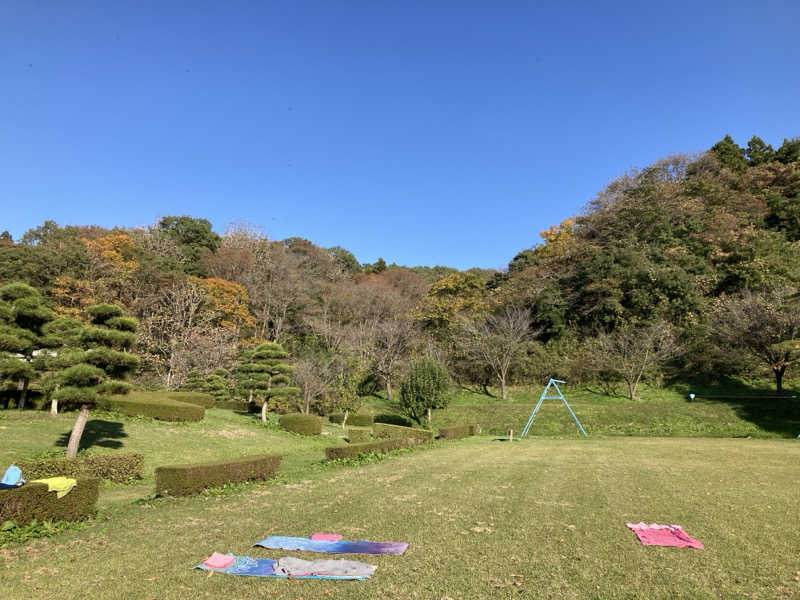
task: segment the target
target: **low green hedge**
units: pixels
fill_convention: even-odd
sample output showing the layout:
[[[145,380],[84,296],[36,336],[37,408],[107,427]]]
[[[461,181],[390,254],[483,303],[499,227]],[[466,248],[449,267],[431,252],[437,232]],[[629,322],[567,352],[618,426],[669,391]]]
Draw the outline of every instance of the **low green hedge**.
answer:
[[[343,446],[329,447],[325,449],[326,459],[331,460],[350,458],[355,458],[360,455],[374,453],[382,453],[411,446],[418,445],[423,442],[416,439],[404,439],[396,438],[372,442],[351,444],[347,446]]]
[[[280,470],[281,455],[261,455],[230,461],[221,461],[182,465],[169,465],[156,468],[156,493],[160,495],[183,496],[194,494],[207,488],[218,487],[230,482],[241,482],[255,480],[265,480]]]
[[[206,393],[186,391],[187,392],[171,392],[165,395],[168,399],[184,402],[197,405],[206,408],[210,408],[215,405],[215,398],[211,395]]]
[[[383,423],[375,423],[373,426],[373,431],[378,438],[400,438],[405,439],[412,438],[426,441],[434,439],[434,432],[432,431],[414,428],[400,426]]]
[[[49,492],[46,483],[29,483],[17,488],[0,490],[0,524],[11,519],[19,525],[24,525],[33,520],[74,521],[90,517],[95,513],[99,490],[99,478],[77,478],[77,484],[67,495],[59,499],[55,491]]]
[[[248,410],[248,406],[254,406],[255,404],[250,405],[245,401],[234,399],[229,400],[215,400],[213,407],[215,408],[235,410],[245,411]],[[260,405],[258,409],[260,412]]]
[[[372,438],[371,431],[366,429],[349,429],[347,432],[347,438],[348,442],[353,443],[361,443],[371,441]]]
[[[98,401],[98,407],[120,412],[129,416],[144,416],[166,421],[203,421],[205,409],[201,406],[171,399],[159,394],[150,396],[140,393],[134,393],[124,396],[112,396]]]
[[[414,425],[413,421],[406,417],[401,415],[388,413],[375,414],[373,418],[375,423],[384,423],[401,426],[410,427]]]
[[[142,454],[107,454],[73,459],[61,458],[55,458],[15,461],[16,465],[22,470],[23,477],[28,480],[57,476],[76,477],[88,477],[124,483],[132,479],[141,479],[144,458]]]
[[[462,438],[476,435],[480,430],[480,426],[476,424],[467,424],[461,425],[439,428],[439,439],[451,439]]]
[[[305,435],[320,435],[322,428],[321,421],[317,416],[300,413],[291,413],[280,416],[279,425],[285,430]]]
[[[347,420],[346,425],[361,427],[370,427],[373,423],[373,416],[370,414],[349,414]],[[329,419],[332,423],[341,424],[344,422],[344,413],[334,413],[329,415]]]

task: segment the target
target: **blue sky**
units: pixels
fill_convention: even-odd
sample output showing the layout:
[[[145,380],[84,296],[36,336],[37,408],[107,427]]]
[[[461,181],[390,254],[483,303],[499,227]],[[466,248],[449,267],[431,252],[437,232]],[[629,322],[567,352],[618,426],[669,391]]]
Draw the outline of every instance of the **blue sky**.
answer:
[[[85,2],[0,0],[0,206],[0,227],[16,236],[50,218],[62,224],[143,225],[174,213],[208,218],[220,233],[234,220],[262,226],[272,240],[301,235],[323,246],[344,245],[363,263],[382,258],[402,264],[502,267],[520,250],[538,244],[540,231],[574,214],[614,177],[672,153],[704,151],[728,132],[743,146],[754,133],[776,146],[786,137],[800,136],[799,1],[657,2],[415,2],[411,1],[275,2]]]

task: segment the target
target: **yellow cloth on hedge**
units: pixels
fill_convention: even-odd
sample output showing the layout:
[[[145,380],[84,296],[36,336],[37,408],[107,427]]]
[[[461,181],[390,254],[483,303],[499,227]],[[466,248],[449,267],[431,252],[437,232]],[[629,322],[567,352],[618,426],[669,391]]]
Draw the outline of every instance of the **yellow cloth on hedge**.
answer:
[[[57,491],[57,498],[61,498],[67,494],[76,486],[77,482],[76,479],[64,477],[53,477],[34,480],[28,483],[43,483],[48,485],[48,491]]]

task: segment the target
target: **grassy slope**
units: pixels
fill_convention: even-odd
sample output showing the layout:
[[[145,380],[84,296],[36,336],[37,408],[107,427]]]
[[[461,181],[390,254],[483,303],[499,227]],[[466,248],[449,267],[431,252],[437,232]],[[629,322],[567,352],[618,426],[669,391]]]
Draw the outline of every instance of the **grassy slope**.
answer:
[[[737,382],[730,382],[719,386],[676,386],[669,388],[653,388],[641,387],[640,394],[643,400],[632,401],[620,396],[608,396],[597,390],[561,386],[567,400],[590,435],[627,435],[699,437],[795,437],[800,431],[800,397],[800,392],[789,390],[787,398],[774,398],[768,383],[754,387]],[[512,427],[517,433],[523,428],[539,398],[543,387],[513,388],[507,401],[462,388],[457,389],[447,409],[433,412],[433,426],[437,427],[467,423],[482,423],[485,433],[504,434]],[[577,429],[568,412],[559,400],[545,400],[531,431],[531,435],[577,435]],[[392,409],[384,399],[370,399],[364,410],[382,412]],[[699,396],[693,403],[686,400],[690,390]]]
[[[800,443],[783,440],[732,440],[615,438],[580,440],[532,439],[517,443],[494,442],[486,437],[440,444],[438,449],[413,453],[361,468],[317,469],[294,481],[258,484],[226,497],[199,497],[125,506],[110,521],[99,520],[87,529],[0,552],[4,598],[106,597],[114,588],[125,598],[340,598],[713,598],[720,597],[787,598],[800,596],[800,583],[795,581],[800,532],[796,526],[797,482],[800,478]],[[348,538],[410,541],[406,556],[359,557],[379,566],[374,578],[364,583],[271,580],[206,574],[188,569],[213,551],[277,557],[288,553],[251,548],[251,543],[269,534],[306,535],[317,530],[342,532]],[[706,544],[706,550],[642,547],[624,525],[626,521],[678,523]]]
[[[222,409],[207,409],[204,421],[197,423],[168,423],[145,419],[128,418],[117,414],[93,411],[82,439],[82,447],[94,453],[113,452],[137,452],[145,455],[144,480],[133,486],[113,485],[104,489],[100,501],[101,505],[128,501],[146,496],[154,490],[154,470],[158,465],[199,462],[262,454],[278,453],[284,455],[282,471],[290,475],[306,470],[310,464],[321,461],[325,447],[344,443],[338,436],[344,435],[340,427],[325,424],[323,437],[308,437],[291,434],[278,429],[274,414],[269,427],[263,427],[254,415],[245,415]],[[75,417],[73,412],[53,418],[43,414],[26,412],[20,415],[13,411],[0,411],[0,465],[9,464],[16,458],[30,458],[49,453],[62,455]]]

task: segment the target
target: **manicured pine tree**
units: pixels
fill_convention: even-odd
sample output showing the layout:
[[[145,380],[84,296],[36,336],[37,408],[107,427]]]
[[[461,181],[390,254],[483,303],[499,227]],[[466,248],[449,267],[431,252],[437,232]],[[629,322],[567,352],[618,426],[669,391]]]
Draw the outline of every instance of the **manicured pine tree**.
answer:
[[[182,391],[197,391],[201,392],[205,391],[205,377],[201,371],[196,369],[188,372],[183,384],[179,387]]]
[[[22,283],[10,283],[0,287],[0,381],[21,383],[19,391],[18,408],[23,411],[31,383],[39,379],[44,369],[42,362],[53,342],[42,330],[56,316],[45,306],[39,292],[29,285]]]
[[[254,349],[248,358],[249,380],[255,397],[262,401],[261,420],[266,422],[266,415],[270,399],[279,399],[299,395],[300,391],[297,387],[290,386],[291,380],[289,376],[292,371],[292,367],[284,362],[288,355],[281,345],[275,342],[267,342]]]
[[[230,373],[224,368],[218,368],[206,376],[204,384],[203,391],[213,396],[216,401],[229,401],[231,398]]]
[[[237,395],[247,398],[248,405],[253,403],[257,394],[269,389],[270,376],[268,372],[269,365],[264,364],[256,350],[243,350],[238,357],[239,363],[234,371],[234,375]]]
[[[90,408],[102,396],[114,394],[127,394],[131,386],[122,380],[139,366],[139,359],[129,351],[135,342],[135,333],[138,323],[134,318],[124,316],[122,309],[109,303],[87,307],[86,312],[92,322],[75,334],[78,348],[62,349],[63,362],[71,363],[56,374],[59,388],[52,394],[56,400],[80,405],[79,413],[71,433],[67,448],[67,457],[75,459],[88,417]]]

